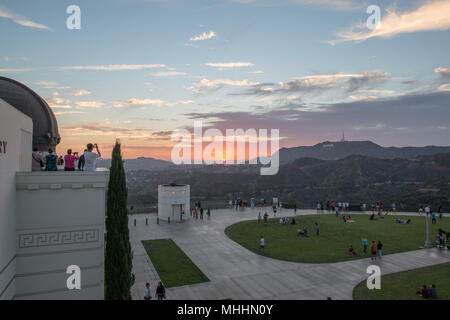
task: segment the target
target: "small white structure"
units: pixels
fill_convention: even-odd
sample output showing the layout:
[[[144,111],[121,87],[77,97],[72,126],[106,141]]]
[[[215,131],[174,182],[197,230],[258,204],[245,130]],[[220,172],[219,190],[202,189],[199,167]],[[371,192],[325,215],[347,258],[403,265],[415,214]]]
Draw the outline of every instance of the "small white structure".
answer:
[[[181,221],[185,217],[187,217],[190,211],[190,185],[169,184],[164,185],[158,185],[158,215],[159,219],[168,221],[170,217],[170,221]]]

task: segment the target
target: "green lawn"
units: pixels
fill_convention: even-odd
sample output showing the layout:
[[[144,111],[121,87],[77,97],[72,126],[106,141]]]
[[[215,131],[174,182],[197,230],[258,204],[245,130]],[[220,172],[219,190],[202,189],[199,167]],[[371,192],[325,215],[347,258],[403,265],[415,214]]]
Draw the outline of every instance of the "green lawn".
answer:
[[[172,239],[159,239],[157,240],[150,240],[142,241],[145,249],[165,287],[173,287],[193,284],[210,281],[203,273],[191,260],[176,244]]]
[[[259,224],[255,220],[241,222],[230,226],[224,231],[228,237],[250,250],[261,255],[277,259],[297,262],[312,263],[326,263],[364,258],[370,256],[369,252],[363,255],[361,243],[362,237],[366,237],[370,242],[380,240],[384,243],[383,254],[388,254],[419,249],[425,242],[425,217],[411,217],[412,223],[407,225],[394,223],[396,218],[407,219],[407,217],[386,216],[383,220],[370,221],[368,215],[355,215],[351,217],[357,222],[351,223],[344,223],[341,216],[337,217],[332,215],[296,216],[296,225],[282,225],[278,222],[280,218],[270,219],[267,225]],[[433,242],[439,227],[450,231],[450,218],[445,218],[430,227],[430,237]],[[309,236],[306,238],[297,236],[296,232],[299,227],[307,227]],[[359,256],[349,256],[346,251],[351,243],[357,252]],[[265,246],[264,250],[259,250],[259,240],[261,234],[265,239]],[[320,231],[320,236],[316,237],[314,225],[315,222],[319,223]]]
[[[360,283],[353,289],[353,299],[358,300],[424,300],[423,298],[414,294],[418,291],[425,285],[435,284],[437,291],[439,300],[450,300],[450,263],[447,263],[438,265],[402,272],[392,274],[381,277],[381,290],[368,290],[366,284],[366,280]]]

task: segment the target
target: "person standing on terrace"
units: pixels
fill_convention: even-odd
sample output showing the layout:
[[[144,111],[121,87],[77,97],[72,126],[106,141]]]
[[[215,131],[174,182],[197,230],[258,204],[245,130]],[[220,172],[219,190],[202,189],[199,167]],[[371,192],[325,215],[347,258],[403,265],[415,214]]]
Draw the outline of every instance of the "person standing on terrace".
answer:
[[[64,158],[65,168],[64,166],[64,171],[75,171],[75,161],[78,160],[78,154],[76,151],[73,155],[72,153],[72,149],[69,149],[68,148],[67,153]]]
[[[84,159],[85,163],[84,167],[84,171],[95,171],[96,169],[96,159],[102,156],[100,152],[97,144],[95,144],[95,145],[91,143],[88,144],[87,145],[87,151],[84,152]],[[93,152],[94,146],[96,149],[97,153]]]

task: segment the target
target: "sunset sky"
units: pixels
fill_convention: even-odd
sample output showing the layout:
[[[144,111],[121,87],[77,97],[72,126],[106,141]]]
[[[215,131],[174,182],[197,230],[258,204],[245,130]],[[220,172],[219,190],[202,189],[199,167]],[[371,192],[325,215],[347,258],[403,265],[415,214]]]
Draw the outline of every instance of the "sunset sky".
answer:
[[[207,0],[199,1],[177,0],[97,0],[93,1],[31,0],[1,0],[0,5],[0,74],[24,83],[45,98],[56,115],[62,140],[57,152],[62,153],[68,148],[81,151],[88,142],[98,143],[105,157],[109,157],[111,147],[117,137],[121,139],[125,159],[143,156],[169,160],[173,143],[169,133],[178,128],[191,128],[195,120],[202,120],[204,126],[220,129],[253,128],[280,129],[280,147],[311,145],[328,140],[339,140],[344,130],[347,140],[371,140],[384,146],[450,145],[450,1],[416,1],[412,0],[382,1],[330,0]],[[66,26],[66,8],[73,3],[81,7],[81,30],[69,30]],[[365,11],[370,4],[377,4],[381,9],[381,24],[379,29],[369,30],[365,24],[369,14]]]

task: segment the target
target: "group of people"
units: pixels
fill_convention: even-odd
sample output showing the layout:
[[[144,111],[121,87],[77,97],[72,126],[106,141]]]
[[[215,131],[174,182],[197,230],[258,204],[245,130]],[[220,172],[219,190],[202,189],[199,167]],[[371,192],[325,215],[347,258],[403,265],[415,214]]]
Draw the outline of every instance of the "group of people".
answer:
[[[159,281],[157,287],[156,291],[155,296],[157,299],[157,300],[161,300],[166,299],[165,287],[164,286],[161,281]],[[151,290],[150,283],[147,282],[144,289],[144,300],[151,300],[152,298],[152,294]]]
[[[72,149],[68,149],[66,154],[63,159],[61,156],[56,155],[53,149],[49,147],[47,155],[42,155],[37,148],[33,148],[32,159],[32,171],[58,171],[58,166],[64,165],[64,171],[75,171],[76,163],[79,171],[96,171],[96,158],[102,157],[97,144],[89,143],[81,156],[79,156],[78,152],[73,152]],[[95,147],[96,152],[93,151]]]
[[[266,211],[265,213],[262,217],[261,210],[258,214],[258,219],[257,217],[258,224],[261,223],[262,218],[264,222],[264,224],[267,224],[269,215],[268,214]]]
[[[435,284],[433,284],[427,287],[427,285],[423,285],[422,289],[421,290],[416,292],[416,294],[424,298],[424,299],[431,298],[437,299],[438,298],[437,291]]]
[[[374,240],[371,244],[370,247],[371,256],[371,260],[374,261],[378,258],[382,258],[383,243],[382,243],[379,239],[377,244]],[[365,255],[369,246],[369,242],[365,236],[362,240],[362,244],[363,252]],[[358,254],[351,244],[348,249],[348,255],[358,255]]]
[[[427,216],[431,216],[432,224],[434,224],[437,222],[436,215],[436,211],[435,213],[430,205],[426,205],[424,208],[424,206],[420,206],[418,211],[420,217],[424,212],[426,215]],[[439,206],[437,212],[438,215],[440,220],[443,218],[442,208],[443,207]]]
[[[204,213],[204,209],[201,205],[201,203],[202,202],[198,201],[194,203],[194,207],[191,211],[191,216],[195,219],[199,219],[203,220]],[[211,211],[209,207],[206,211],[207,218],[210,219],[211,217]]]

